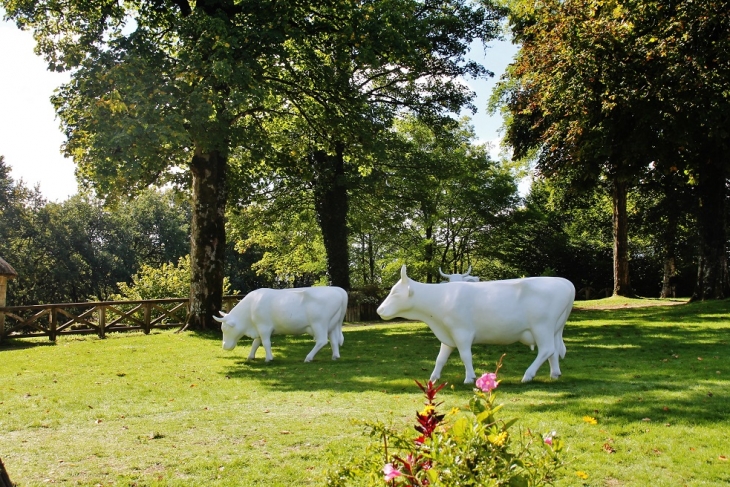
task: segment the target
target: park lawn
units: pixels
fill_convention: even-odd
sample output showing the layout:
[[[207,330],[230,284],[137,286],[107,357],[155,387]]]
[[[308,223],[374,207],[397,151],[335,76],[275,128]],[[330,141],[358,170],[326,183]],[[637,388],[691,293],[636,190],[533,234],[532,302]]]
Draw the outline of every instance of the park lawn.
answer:
[[[254,362],[246,362],[249,340],[231,352],[223,351],[217,334],[167,333],[110,335],[105,341],[94,337],[61,337],[55,345],[39,340],[10,340],[0,345],[0,455],[13,481],[21,485],[144,485],[279,486],[322,485],[328,470],[363,449],[369,440],[351,419],[378,419],[408,428],[423,400],[413,380],[427,380],[440,346],[424,324],[402,322],[363,326],[347,326],[340,361],[329,361],[330,347],[321,350],[313,363],[302,363],[313,343],[310,337],[275,337],[273,363],[263,363],[263,349]],[[547,363],[532,383],[522,384],[519,380],[536,353],[521,345],[473,347],[477,374],[492,370],[496,361],[505,352],[497,401],[505,404],[503,418],[520,417],[516,427],[544,434],[554,431],[566,442],[569,463],[557,485],[624,486],[713,486],[730,483],[730,301],[609,309],[576,309],[565,328],[566,358],[561,363],[563,377],[551,382]],[[464,369],[455,352],[444,370],[442,379],[452,384],[440,393],[444,410],[467,403],[472,388],[463,384]],[[576,472],[588,474],[585,481]]]

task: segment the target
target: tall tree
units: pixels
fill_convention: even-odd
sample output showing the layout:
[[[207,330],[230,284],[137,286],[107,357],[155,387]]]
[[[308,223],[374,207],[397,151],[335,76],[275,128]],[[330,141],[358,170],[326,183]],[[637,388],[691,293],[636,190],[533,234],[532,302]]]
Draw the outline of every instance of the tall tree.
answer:
[[[726,207],[728,178],[730,174],[730,132],[726,129],[730,123],[730,94],[726,88],[730,83],[730,2],[724,0],[701,2],[682,0],[668,3],[659,1],[644,2],[635,12],[648,27],[637,44],[646,58],[650,60],[656,74],[651,93],[661,104],[658,114],[661,137],[658,161],[666,172],[677,170],[690,176],[690,184],[695,187],[698,203],[696,217],[699,236],[698,274],[693,299],[709,299],[724,298],[730,295],[730,284],[728,280]]]
[[[273,131],[285,131],[276,142],[283,155],[279,157],[279,171],[311,192],[327,255],[328,276],[333,285],[349,288],[348,216],[350,194],[358,189],[362,175],[370,170],[375,153],[381,152],[394,118],[405,109],[436,123],[465,106],[470,107],[474,94],[459,79],[465,76],[478,77],[492,75],[482,65],[464,59],[470,45],[476,38],[486,42],[498,36],[502,11],[490,2],[473,3],[462,0],[435,1],[391,0],[376,0],[365,2],[335,2],[319,12],[329,27],[297,43],[290,43],[281,76],[270,80],[282,98],[282,117],[274,122]]]
[[[322,22],[317,8],[330,2],[304,2],[209,0],[190,3],[186,0],[135,0],[128,2],[84,3],[53,0],[1,1],[9,16],[22,28],[31,28],[38,43],[37,50],[45,56],[51,70],[71,70],[72,79],[53,100],[67,134],[65,153],[75,159],[79,179],[106,197],[129,195],[151,184],[177,183],[191,188],[191,239],[192,275],[189,326],[200,328],[215,326],[211,316],[220,309],[224,259],[228,161],[231,148],[256,139],[257,124],[254,115],[266,110],[269,91],[266,77],[281,68],[280,60],[285,59],[284,43],[319,32]]]
[[[584,0],[524,2],[517,0],[511,15],[511,23],[516,41],[521,43],[521,48],[505,79],[500,85],[494,97],[506,108],[507,118],[506,142],[514,148],[517,158],[536,153],[538,171],[545,176],[560,174],[563,179],[572,180],[575,187],[594,187],[605,178],[613,201],[614,250],[614,294],[632,295],[629,272],[627,194],[646,164],[655,138],[648,119],[657,109],[653,99],[640,96],[648,87],[646,61],[633,47],[639,27],[631,23],[625,2]]]

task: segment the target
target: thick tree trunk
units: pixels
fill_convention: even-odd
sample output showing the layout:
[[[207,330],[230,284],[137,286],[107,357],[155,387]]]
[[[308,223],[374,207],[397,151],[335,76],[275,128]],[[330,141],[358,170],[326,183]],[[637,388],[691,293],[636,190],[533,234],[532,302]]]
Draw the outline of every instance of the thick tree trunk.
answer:
[[[616,178],[613,182],[612,192],[613,206],[613,227],[614,247],[613,251],[614,257],[613,273],[614,275],[614,287],[613,294],[619,296],[635,296],[630,284],[628,240],[627,190],[627,183]]]
[[[698,277],[692,300],[722,299],[728,296],[728,272],[726,246],[726,227],[725,218],[727,173],[719,158],[711,158],[701,169],[697,188],[699,197],[698,218],[697,217],[700,242],[698,268]]]
[[[660,294],[660,298],[676,297],[676,260],[674,255],[666,255],[664,260],[663,273],[662,289]]]
[[[315,151],[312,155],[312,162],[315,170],[314,187],[314,199],[318,222],[322,232],[325,249],[327,256],[327,269],[331,285],[341,287],[346,290],[350,290],[349,265],[349,252],[347,218],[349,201],[348,197],[343,152],[342,148],[338,147],[334,156],[322,151]]]
[[[13,487],[14,485],[11,481],[4,465],[1,459],[0,460],[0,487]]]
[[[196,151],[191,164],[192,182],[191,264],[190,312],[188,316],[186,328],[199,329],[214,329],[217,324],[212,317],[218,314],[222,304],[225,246],[226,175],[227,161],[226,156],[217,151],[202,153]]]

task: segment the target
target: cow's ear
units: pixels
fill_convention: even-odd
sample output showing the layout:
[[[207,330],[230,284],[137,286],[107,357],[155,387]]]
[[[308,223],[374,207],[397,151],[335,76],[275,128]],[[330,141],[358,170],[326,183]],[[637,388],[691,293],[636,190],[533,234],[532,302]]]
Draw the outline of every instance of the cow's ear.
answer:
[[[408,286],[408,293],[409,297],[412,297],[414,292],[412,287],[410,286]]]

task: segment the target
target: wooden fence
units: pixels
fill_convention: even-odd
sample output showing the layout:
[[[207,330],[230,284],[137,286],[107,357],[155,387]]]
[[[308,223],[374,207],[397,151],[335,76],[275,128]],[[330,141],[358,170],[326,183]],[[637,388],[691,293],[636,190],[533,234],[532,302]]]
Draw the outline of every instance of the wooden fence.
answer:
[[[0,326],[0,339],[12,337],[41,337],[46,336],[53,342],[58,335],[77,334],[95,334],[102,338],[109,332],[140,330],[147,334],[154,328],[178,327],[185,323],[188,311],[189,298],[168,298],[162,299],[131,301],[115,301],[18,306],[0,307]],[[225,296],[223,300],[223,310],[229,310],[242,296]]]
[[[186,320],[189,302],[188,298],[169,298],[163,299],[132,301],[115,301],[0,307],[0,342],[5,338],[40,337],[47,337],[53,342],[59,335],[82,334],[95,334],[103,339],[108,332],[129,331],[142,331],[147,334],[154,328],[180,327]],[[378,320],[375,304],[356,304],[348,306],[345,321],[352,322]],[[223,300],[223,310],[230,310],[243,296],[225,296]]]

